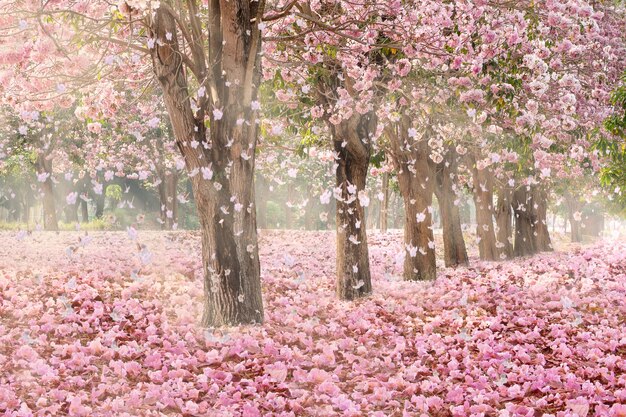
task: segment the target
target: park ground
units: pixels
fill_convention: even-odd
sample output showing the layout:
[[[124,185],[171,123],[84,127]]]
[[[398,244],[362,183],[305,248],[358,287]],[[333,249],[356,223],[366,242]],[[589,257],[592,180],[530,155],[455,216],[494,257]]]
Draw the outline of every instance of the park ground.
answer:
[[[203,290],[198,233],[190,232],[36,232],[0,232],[0,414],[7,416],[337,416],[626,416],[626,241],[617,237],[574,246],[555,233],[555,252],[504,262],[480,262],[474,254],[469,267],[440,270],[436,282],[403,282],[401,278],[403,249],[401,231],[368,235],[374,295],[353,303],[338,301],[334,295],[334,236],[332,232],[262,231],[260,241],[265,319],[264,325],[224,330],[199,328]]]

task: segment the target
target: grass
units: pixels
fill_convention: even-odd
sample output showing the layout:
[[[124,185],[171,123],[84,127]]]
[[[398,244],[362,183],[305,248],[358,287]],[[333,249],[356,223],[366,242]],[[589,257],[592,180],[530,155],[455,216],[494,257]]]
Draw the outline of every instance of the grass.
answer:
[[[79,223],[80,229],[78,230],[93,231],[116,230],[110,223],[103,219],[95,219],[85,223],[83,222]],[[32,223],[12,222],[4,222],[0,221],[0,231],[36,230],[37,225]],[[58,225],[60,231],[77,231],[77,223],[71,223],[59,222]]]

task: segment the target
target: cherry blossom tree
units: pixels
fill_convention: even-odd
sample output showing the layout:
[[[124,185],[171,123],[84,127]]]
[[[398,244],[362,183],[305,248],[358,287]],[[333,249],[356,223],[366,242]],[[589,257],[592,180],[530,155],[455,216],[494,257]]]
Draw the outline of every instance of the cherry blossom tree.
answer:
[[[257,127],[259,71],[262,21],[265,11],[265,2],[232,1],[228,2],[211,1],[207,4],[190,0],[181,8],[170,2],[149,2],[123,2],[112,8],[103,2],[77,5],[70,3],[45,4],[41,7],[5,2],[3,9],[7,12],[18,10],[23,14],[5,18],[16,31],[31,29],[44,36],[43,46],[55,49],[55,59],[47,57],[49,73],[59,74],[58,65],[71,51],[78,52],[69,46],[79,36],[88,41],[89,48],[106,63],[130,62],[132,70],[150,57],[152,70],[163,91],[163,100],[168,111],[177,145],[184,159],[192,184],[203,233],[203,256],[205,268],[207,300],[203,322],[207,325],[226,325],[262,322],[263,314],[260,286],[253,180]],[[85,63],[74,68],[83,80],[91,66]],[[49,92],[54,82],[50,76],[38,92]],[[135,77],[146,75],[145,66],[135,71],[125,71]],[[9,54],[7,61],[12,64],[18,64],[20,57]],[[24,45],[20,51],[29,52],[34,61],[37,57]],[[274,13],[280,14],[286,11],[279,7]]]

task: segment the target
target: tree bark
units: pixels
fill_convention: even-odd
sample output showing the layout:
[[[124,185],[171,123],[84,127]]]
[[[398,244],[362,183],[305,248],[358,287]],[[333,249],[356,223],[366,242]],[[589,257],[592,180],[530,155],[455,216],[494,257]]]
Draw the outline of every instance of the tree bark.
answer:
[[[294,195],[294,186],[290,183],[287,188],[287,200],[284,205],[285,217],[284,228],[288,230],[294,229],[293,211],[293,207],[290,207],[291,199]]]
[[[537,235],[535,230],[536,218],[537,220],[536,211],[533,207],[533,203],[532,193],[529,186],[523,186],[517,188],[513,193],[513,198],[512,203],[515,214],[515,241],[514,252],[515,256],[530,256],[538,252],[537,243]]]
[[[383,199],[380,203],[379,221],[380,225],[380,229],[381,233],[387,233],[388,227],[388,218],[389,196],[389,173],[384,171],[382,178],[382,189]]]
[[[200,98],[197,112],[192,111],[185,68],[182,59],[175,19],[165,7],[158,8],[149,22],[152,37],[159,40],[151,51],[154,72],[163,90],[164,101],[170,117],[177,145],[183,156],[190,176],[201,228],[205,294],[206,299],[202,324],[211,327],[258,323],[263,321],[254,185],[255,152],[258,130],[256,121],[257,111],[251,109],[251,101],[255,100],[259,78],[260,35],[257,11],[258,4],[240,0],[223,1],[209,0],[209,23],[207,29],[209,40],[208,65],[202,45],[200,24],[194,2],[188,2],[193,36],[197,38],[197,44],[191,45],[195,66],[195,76],[208,87],[207,94]],[[204,114],[210,114],[210,146],[191,146],[193,139],[203,145],[208,141]]]
[[[571,242],[576,243],[582,242],[582,219],[576,216],[579,215],[582,208],[582,204],[576,195],[574,196],[568,193],[566,194],[566,198],[568,213],[568,217],[570,225],[571,235]]]
[[[158,187],[159,192],[161,227],[165,230],[173,230],[178,222],[178,202],[177,198],[178,174],[175,170],[169,170],[164,172],[160,173],[160,179],[161,181]]]
[[[432,188],[429,182],[433,182],[431,177],[419,175],[424,173],[424,167],[416,167],[418,175],[414,176],[406,169],[398,173],[398,179],[404,202],[405,213],[404,234],[405,254],[403,276],[405,280],[434,280],[436,276],[436,262],[432,224]],[[421,188],[426,184],[427,190]],[[426,175],[429,169],[426,165]],[[421,220],[422,214],[426,217]]]
[[[336,201],[336,223],[337,239],[336,262],[337,276],[336,291],[339,299],[352,300],[371,294],[372,290],[367,240],[365,212],[364,207],[360,204],[359,193],[364,193],[371,150],[370,136],[375,130],[376,122],[374,114],[359,115],[355,114],[350,119],[343,121],[337,125],[330,124],[333,140],[334,148],[339,156],[336,174],[336,184],[341,190],[341,199]]]
[[[103,189],[103,193],[95,196],[96,207],[95,214],[95,218],[100,219],[103,217],[104,213],[106,198],[105,193],[107,192]]]
[[[22,206],[18,198],[14,198],[13,200],[9,202],[9,220],[13,222],[18,222],[22,216]]]
[[[513,190],[506,186],[497,187],[497,200],[495,212],[497,231],[497,241],[496,245],[498,250],[498,257],[501,259],[508,259],[513,257],[514,253],[512,241],[513,228],[512,225],[512,198]]]
[[[82,222],[87,223],[89,222],[89,216],[88,207],[88,203],[85,201],[83,200],[81,198],[79,203],[81,208],[81,214]]]
[[[444,162],[436,167],[436,180],[437,184],[435,191],[439,205],[444,248],[444,261],[446,267],[454,267],[460,265],[467,265],[469,261],[462,230],[459,205],[455,203],[457,197],[455,180],[457,173],[457,156],[454,149],[450,148],[447,152]]]
[[[398,229],[400,220],[399,209],[399,205],[400,205],[399,201],[400,197],[398,197],[397,193],[390,193],[389,202],[389,211],[391,215],[390,221],[388,216],[388,220],[390,224],[393,229]]]
[[[56,207],[52,177],[52,161],[43,153],[39,153],[37,157],[36,168],[38,174],[48,174],[47,178],[41,184],[41,188],[43,196],[43,212],[44,230],[49,231],[58,231],[58,223],[56,211]]]
[[[535,186],[533,190],[533,209],[536,213],[536,222],[535,226],[537,249],[540,252],[552,251],[553,250],[548,227],[547,215],[548,195],[544,188],[540,186]]]
[[[459,209],[461,220],[461,224],[469,225],[471,222],[471,208],[468,200],[464,198],[463,198],[460,204]]]
[[[436,276],[436,260],[432,222],[432,198],[435,180],[435,174],[429,163],[429,149],[427,141],[408,137],[408,130],[411,124],[408,116],[404,115],[394,128],[387,128],[387,136],[391,145],[391,150],[390,154],[396,170],[400,190],[404,203],[405,222],[404,227],[404,235],[405,253],[403,274],[404,280],[434,280]]]
[[[379,209],[378,211],[377,206],[377,202],[375,198],[370,201],[369,206],[365,208],[365,217],[367,221],[367,229],[379,229],[378,221],[380,217]]]
[[[31,205],[29,200],[30,200],[26,193],[22,193],[23,208],[21,214],[21,221],[26,224],[30,223],[30,219]]]
[[[479,248],[479,252],[481,260],[488,260],[492,261],[498,259],[498,253],[496,245],[496,239],[494,230],[493,215],[493,173],[488,167],[483,169],[478,169],[476,159],[472,157],[473,189],[473,195],[476,212],[476,230]]]

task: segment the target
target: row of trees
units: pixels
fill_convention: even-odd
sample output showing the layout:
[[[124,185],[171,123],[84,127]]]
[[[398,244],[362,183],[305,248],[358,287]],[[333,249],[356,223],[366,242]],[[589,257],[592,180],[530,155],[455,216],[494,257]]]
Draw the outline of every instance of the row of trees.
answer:
[[[43,202],[45,195],[37,180],[34,163],[28,158],[19,159],[6,162],[0,176],[0,220],[18,225],[43,227],[42,218],[55,218],[69,226],[97,221],[92,227],[108,229],[122,229],[131,224],[135,227],[157,229],[198,228],[197,217],[193,210],[194,203],[189,180],[183,171],[175,169],[176,187],[166,188],[161,182],[156,187],[150,178],[143,181],[134,178],[132,171],[108,181],[102,177],[102,192],[97,195],[89,177],[77,165],[70,181],[65,179],[63,173],[51,172],[53,200],[44,206]],[[335,219],[328,214],[335,211],[334,198],[326,206],[317,198],[332,182],[329,165],[314,158],[291,157],[283,157],[282,162],[263,164],[256,169],[255,186],[258,225],[260,229],[291,229],[324,230],[335,227]],[[404,210],[397,177],[391,168],[373,166],[370,171],[366,189],[371,200],[365,211],[368,228],[386,232],[388,228],[404,228]],[[449,219],[457,217],[440,213],[450,209],[458,210],[462,229],[467,232],[471,224],[475,224],[475,208],[470,187],[465,186],[454,201],[437,201],[442,198],[440,184],[434,191],[432,222],[434,227],[441,229],[450,227]],[[605,210],[621,207],[596,200],[593,204],[583,202],[581,210],[581,227],[588,234],[597,236],[602,229]],[[568,230],[572,207],[553,195],[549,197],[552,229]],[[291,174],[275,176],[279,165],[290,165],[294,168],[283,169]],[[47,224],[49,230],[58,230],[59,223]],[[435,171],[441,181],[444,168]],[[446,231],[446,239],[459,233]],[[44,215],[44,209],[53,209],[54,213]],[[496,214],[496,225],[501,216]],[[499,207],[499,199],[494,206]]]
[[[337,295],[349,301],[371,293],[365,210],[372,201],[366,187],[371,164],[382,164],[395,176],[404,202],[405,280],[435,279],[436,271],[432,228],[433,194],[437,197],[442,221],[447,266],[468,263],[458,205],[462,189],[473,191],[480,258],[491,261],[551,249],[546,217],[548,193],[562,194],[570,208],[572,231],[581,221],[581,200],[590,199],[588,176],[599,169],[604,157],[593,145],[597,138],[615,140],[601,123],[613,111],[609,99],[624,63],[624,6],[608,2],[495,1],[321,2],[288,1],[121,1],[115,8],[104,2],[59,2],[34,4],[1,0],[2,40],[0,91],[17,126],[10,129],[29,139],[37,158],[38,179],[44,191],[53,179],[51,161],[61,160],[61,171],[70,172],[73,157],[83,164],[98,195],[103,183],[97,176],[151,176],[164,187],[166,220],[180,170],[184,167],[190,182],[201,228],[206,300],[203,323],[210,327],[263,321],[254,178],[256,168],[286,149],[311,156],[311,150],[331,151],[326,166],[335,177],[335,185],[320,192],[320,204],[334,201],[337,236]],[[0,152],[7,156],[21,147],[3,143]],[[171,135],[152,133],[171,129]]]

